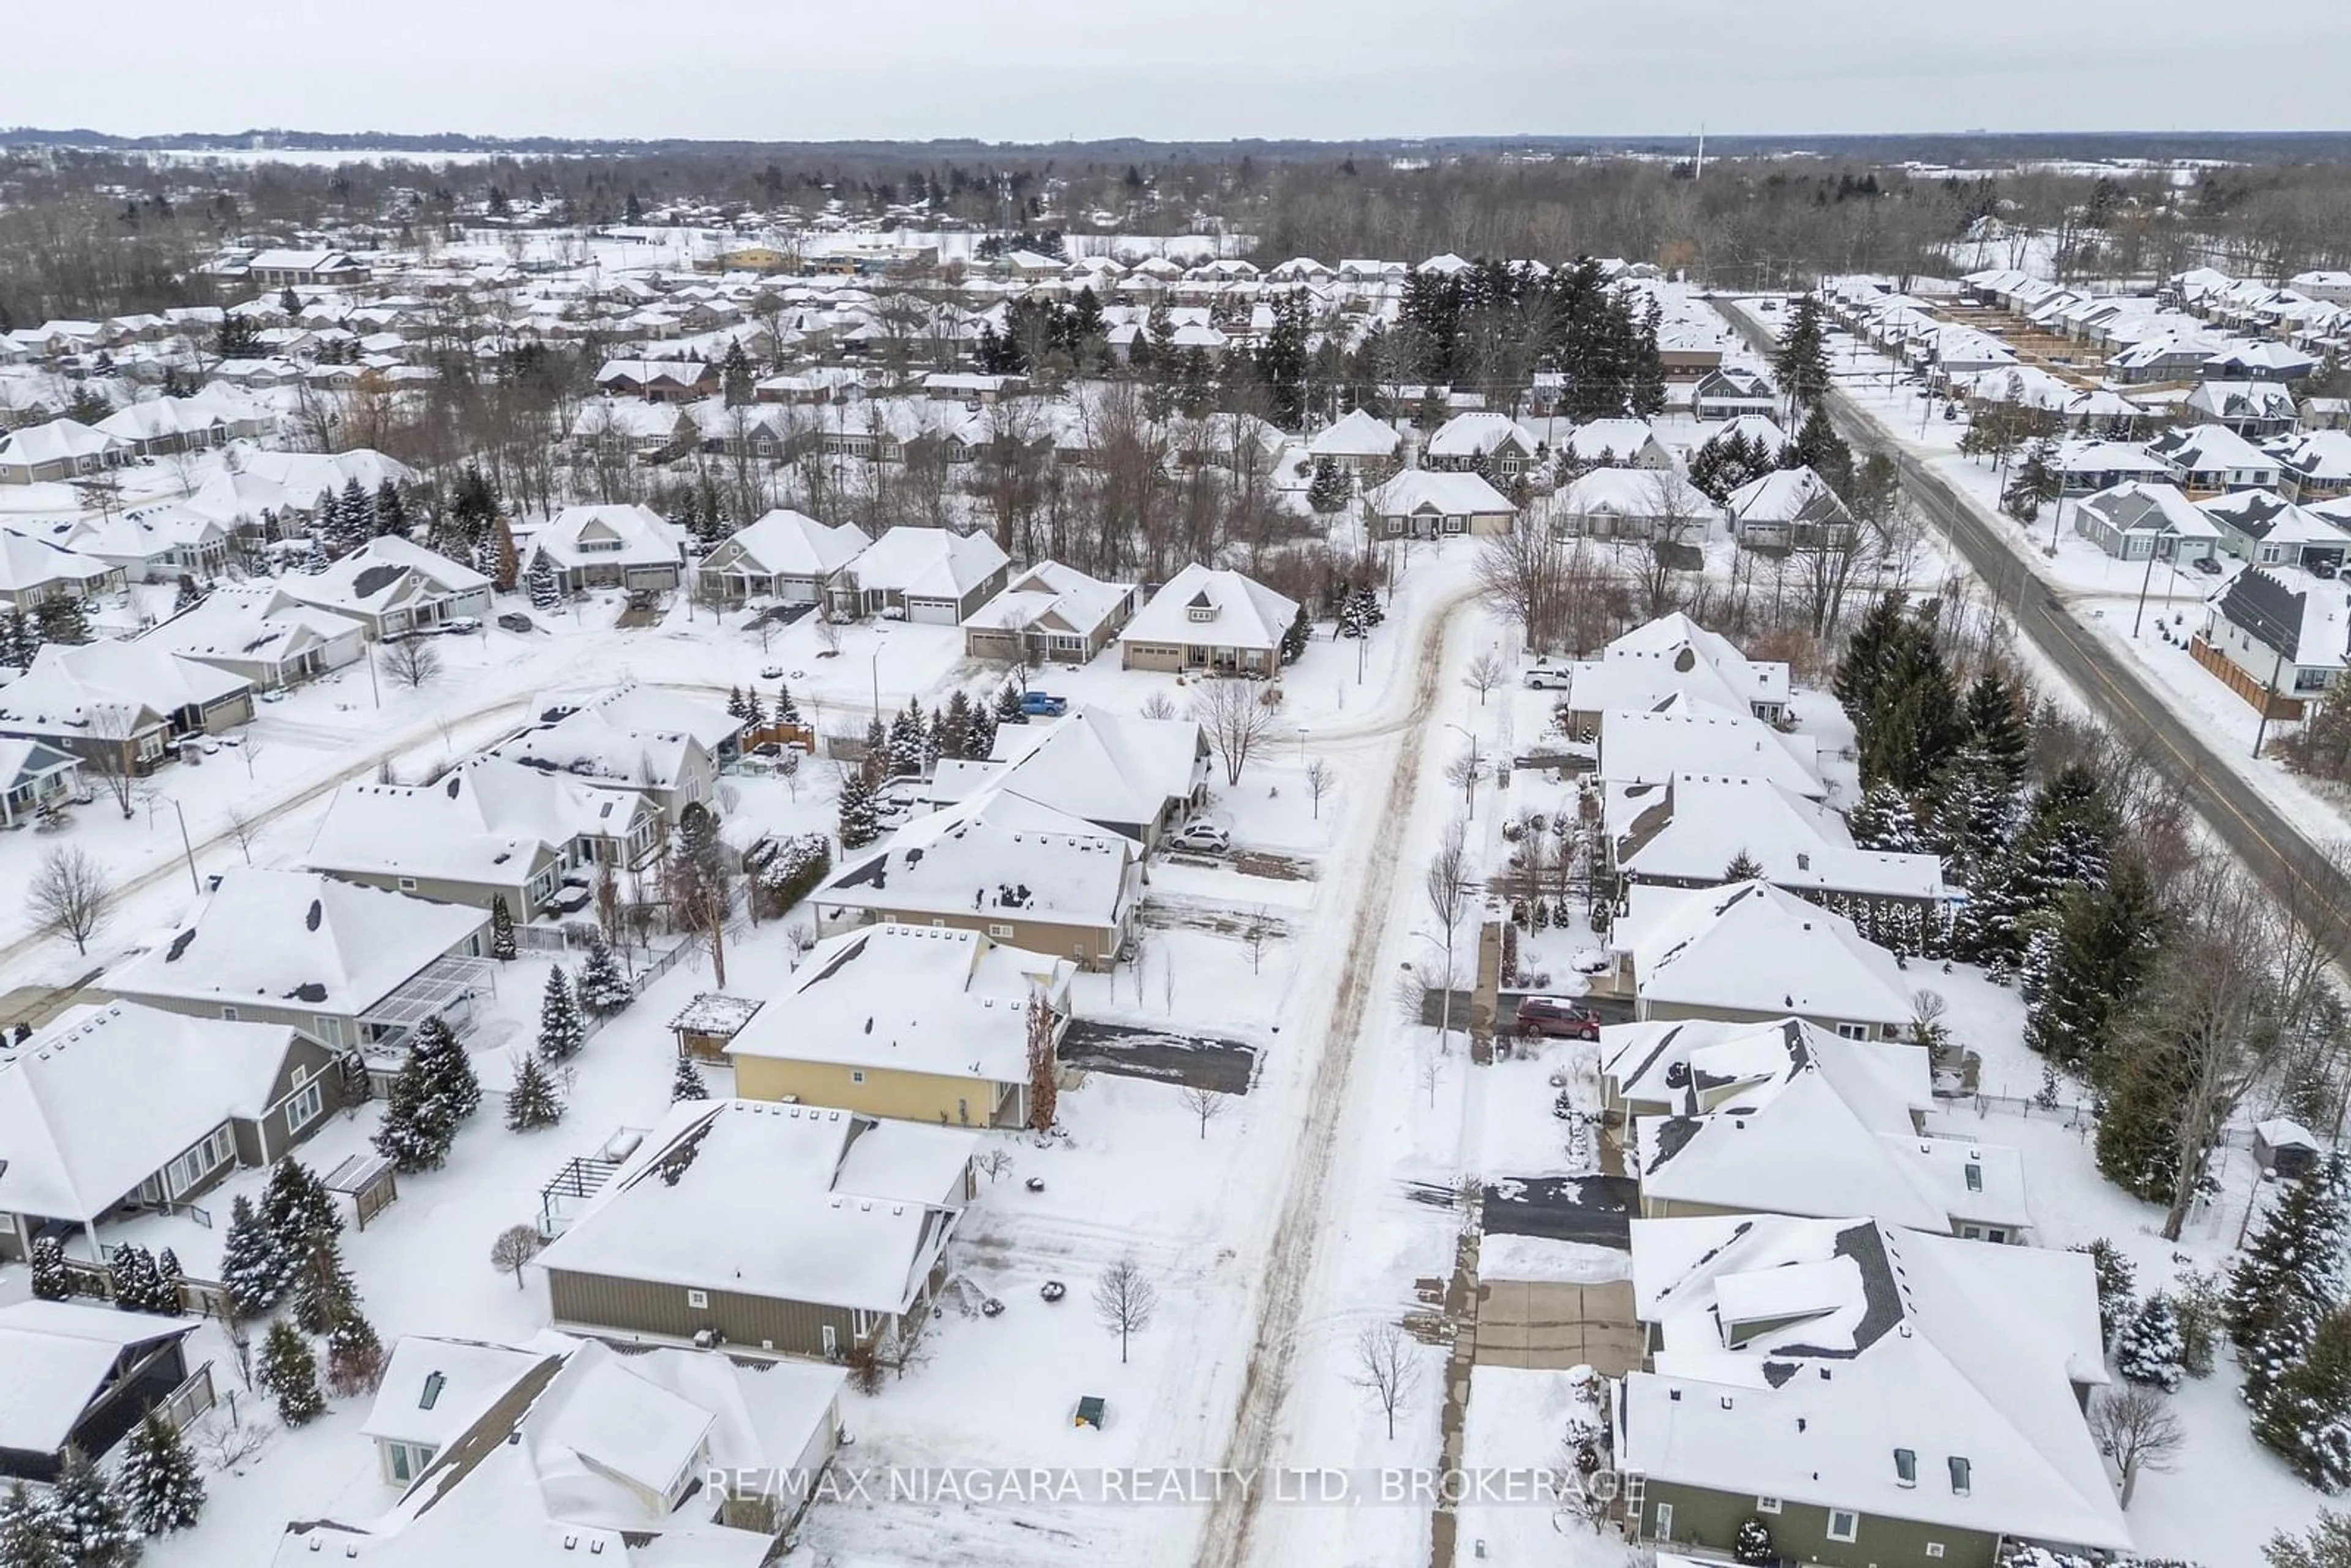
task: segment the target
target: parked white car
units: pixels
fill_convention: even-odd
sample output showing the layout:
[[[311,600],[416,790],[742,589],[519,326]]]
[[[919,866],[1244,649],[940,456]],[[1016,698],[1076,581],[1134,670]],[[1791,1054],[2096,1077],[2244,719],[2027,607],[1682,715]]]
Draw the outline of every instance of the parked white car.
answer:
[[[1569,672],[1564,668],[1539,665],[1525,672],[1522,679],[1524,686],[1533,689],[1567,690],[1571,685]]]
[[[1225,827],[1211,820],[1201,818],[1188,822],[1171,836],[1170,842],[1174,847],[1203,852],[1222,853],[1230,849],[1230,833]]]

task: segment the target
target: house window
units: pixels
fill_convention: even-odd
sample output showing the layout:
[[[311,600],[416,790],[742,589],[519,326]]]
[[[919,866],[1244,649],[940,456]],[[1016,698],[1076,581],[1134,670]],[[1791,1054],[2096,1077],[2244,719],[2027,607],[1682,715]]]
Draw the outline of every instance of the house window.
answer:
[[[1982,1166],[1979,1163],[1970,1162],[1964,1167],[1966,1186],[1969,1191],[1980,1193],[1983,1189]]]
[[[705,1290],[689,1288],[685,1292],[687,1304],[691,1310],[705,1310],[708,1306],[708,1295]]]
[[[1014,936],[1013,925],[1001,924],[990,924],[987,927],[987,934],[991,938],[1008,939]]]
[[[397,885],[400,891],[406,892],[414,892],[419,884],[414,877],[399,877]]]
[[[1667,1541],[1672,1538],[1674,1506],[1671,1502],[1660,1501],[1656,1505],[1655,1517],[1655,1537],[1662,1541]]]
[[[1954,1495],[1966,1496],[1971,1492],[1971,1462],[1967,1457],[1950,1456],[1948,1462],[1951,1490]]]
[[[225,1021],[238,1021],[239,1018],[238,1010],[235,1007],[224,1005],[221,1010],[221,1017]]]
[[[205,1176],[227,1162],[233,1154],[234,1139],[230,1127],[225,1123],[201,1143],[175,1159],[166,1172],[166,1196],[174,1197],[193,1187]]]
[[[1756,1511],[1762,1514],[1779,1514],[1782,1509],[1782,1500],[1775,1497],[1758,1497],[1756,1500]]]
[[[822,1353],[829,1357],[837,1354],[837,1330],[834,1324],[828,1323],[821,1326],[821,1343]]]
[[[852,1083],[862,1084],[866,1080],[866,1072],[862,1070],[852,1070],[851,1075]]]
[[[1826,1532],[1826,1539],[1832,1542],[1851,1543],[1856,1540],[1858,1531],[1858,1514],[1853,1511],[1831,1509]]]
[[[1866,1025],[1855,1023],[1840,1022],[1835,1025],[1835,1032],[1841,1038],[1851,1040],[1865,1040],[1868,1038],[1868,1030]]]
[[[2005,1229],[1996,1228],[1987,1230],[1985,1238],[1988,1241],[1996,1244],[2005,1244],[2009,1239],[2009,1234]]]
[[[1894,1458],[1898,1484],[1904,1487],[1914,1487],[1917,1482],[1917,1455],[1914,1449],[1904,1448],[1894,1450]]]
[[[301,1089],[286,1106],[285,1125],[289,1134],[297,1133],[320,1114],[323,1108],[323,1085],[314,1081]]]
[[[1943,1542],[1930,1542],[1924,1544],[1924,1556],[1929,1560],[1941,1560],[1945,1555],[1946,1549]]]

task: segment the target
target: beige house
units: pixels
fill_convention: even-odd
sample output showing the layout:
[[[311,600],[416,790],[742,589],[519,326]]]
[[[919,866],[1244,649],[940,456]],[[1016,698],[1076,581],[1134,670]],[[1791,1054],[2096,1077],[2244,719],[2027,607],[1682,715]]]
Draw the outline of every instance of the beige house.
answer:
[[[1196,565],[1186,568],[1165,584],[1119,633],[1122,669],[1279,678],[1281,642],[1301,612],[1299,603],[1237,572]]]
[[[1793,1015],[1850,1040],[1896,1039],[1914,1016],[1910,989],[1892,953],[1862,938],[1853,921],[1757,879],[1699,890],[1639,884],[1629,887],[1608,939],[1621,983],[1630,981],[1640,1020],[1707,1019],[1763,1022]]]
[[[1005,663],[1084,664],[1099,654],[1135,612],[1141,593],[1136,584],[1102,582],[1072,568],[1047,559],[1019,572],[995,596],[962,622],[968,657]]]
[[[1054,1047],[1067,1022],[1072,961],[1015,948],[972,931],[908,925],[859,927],[827,938],[804,956],[789,982],[727,1043],[738,1098],[834,1105],[883,1117],[960,1126],[1025,1125],[1029,1103],[1031,1010],[1043,1008]]]

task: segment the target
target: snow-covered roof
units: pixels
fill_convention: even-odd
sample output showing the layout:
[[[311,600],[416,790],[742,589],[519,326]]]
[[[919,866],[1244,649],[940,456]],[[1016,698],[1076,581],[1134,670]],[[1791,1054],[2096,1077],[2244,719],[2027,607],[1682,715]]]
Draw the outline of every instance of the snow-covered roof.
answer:
[[[736,532],[709,553],[702,568],[707,571],[746,566],[761,574],[824,579],[854,560],[872,543],[863,530],[853,524],[826,525],[794,509],[773,509]]]
[[[307,652],[344,638],[365,638],[365,623],[350,617],[298,601],[272,581],[223,586],[207,594],[202,601],[141,634],[139,641],[192,658],[225,664],[284,664]]]
[[[1880,1130],[1910,1132],[1934,1106],[1930,1064],[1923,1048],[1851,1040],[1802,1019],[1791,1017],[1761,1023],[1703,1019],[1648,1020],[1603,1026],[1599,1039],[1602,1075],[1618,1099],[1687,1115],[1712,1111],[1761,1086],[1784,1082],[1802,1071],[1820,1071],[1868,1125]]]
[[[1864,939],[1851,920],[1757,880],[1712,888],[1685,889],[1636,884],[1627,891],[1627,912],[1611,927],[1610,946],[1631,957],[1635,983],[1644,1005],[1726,1009],[1894,1026],[1908,1022],[1913,1011],[1909,988],[1892,953]]]
[[[1575,428],[1562,445],[1579,460],[1594,461],[1605,455],[1620,462],[1628,462],[1655,447],[1660,455],[1664,450],[1652,427],[1644,420],[1629,418],[1612,418],[1591,421]]]
[[[1553,511],[1573,517],[1608,516],[1648,519],[1670,517],[1707,526],[1720,519],[1721,507],[1680,475],[1670,470],[1612,466],[1589,470],[1559,492],[1552,503]]]
[[[1938,856],[1858,849],[1837,813],[1763,778],[1682,774],[1664,784],[1636,783],[1610,791],[1608,826],[1620,872],[1638,881],[1687,883],[1718,878],[1743,854],[1765,880],[1790,890],[1939,901],[1949,896]]]
[[[723,706],[678,692],[639,685],[632,681],[618,685],[546,691],[536,695],[530,707],[543,724],[553,724],[578,711],[592,710],[614,729],[636,735],[690,737],[713,753],[742,731],[743,721],[727,713]]]
[[[126,720],[135,729],[142,712],[152,724],[183,708],[208,708],[252,690],[246,680],[155,645],[100,641],[81,645],[44,644],[24,675],[0,691],[0,728],[38,735],[92,734]]]
[[[1013,576],[1004,589],[963,621],[966,629],[1042,632],[1090,639],[1131,602],[1137,590],[1134,583],[1104,582],[1073,568],[1045,559]]]
[[[1393,456],[1401,444],[1401,434],[1390,424],[1358,407],[1330,426],[1315,434],[1309,443],[1309,452],[1315,457],[1373,459]]]
[[[480,758],[429,786],[347,783],[339,789],[314,837],[307,859],[313,869],[359,874],[391,874],[502,886],[526,884],[538,868],[579,836],[625,837],[633,814],[653,808],[626,790],[596,788],[496,758]]]
[[[528,1373],[548,1359],[548,1351],[432,1336],[403,1335],[394,1345],[360,1430],[368,1437],[423,1445],[439,1450],[466,1432]]]
[[[1504,413],[1475,411],[1456,414],[1428,436],[1424,451],[1426,459],[1465,459],[1489,455],[1506,441],[1513,441],[1531,456],[1544,444],[1533,433]]]
[[[1481,476],[1474,472],[1406,469],[1364,495],[1365,505],[1375,517],[1387,517],[1427,514],[1453,516],[1509,515],[1515,510],[1510,501]]]
[[[401,537],[382,536],[371,539],[313,574],[293,573],[277,580],[279,587],[293,599],[346,614],[374,616],[409,604],[475,592],[490,586],[486,576]]]
[[[643,566],[677,565],[683,560],[684,540],[676,527],[643,505],[612,504],[568,506],[531,536],[532,556],[543,553],[559,567],[567,570],[593,565]]]
[[[886,1313],[903,1312],[912,1301],[963,1198],[968,1162],[980,1145],[977,1134],[807,1105],[730,1100],[681,1104],[537,1261],[547,1270],[695,1287],[721,1285],[730,1292]]]
[[[0,1173],[0,1211],[79,1221],[94,1220],[232,1116],[259,1117],[295,1036],[286,1026],[195,1018],[120,1001],[69,1009],[22,1043],[0,1049],[0,1148],[7,1154]]]
[[[17,594],[42,591],[57,583],[85,585],[108,577],[119,569],[111,562],[60,547],[12,529],[0,529],[0,592]]]
[[[2279,462],[2223,424],[2207,424],[2167,430],[2147,443],[2147,452],[2161,460],[2176,473],[2189,474],[2228,471],[2275,474]]]
[[[810,897],[816,904],[880,913],[1002,915],[1005,918],[1107,930],[1121,925],[1140,891],[1141,867],[1134,842],[1087,821],[1005,790],[986,790],[950,808],[910,821],[883,846],[836,871]]]
[[[0,1448],[43,1455],[61,1452],[90,1403],[105,1389],[125,1351],[192,1333],[199,1325],[198,1320],[122,1311],[82,1303],[30,1300],[0,1308]]]
[[[78,461],[125,450],[128,444],[118,437],[66,417],[0,434],[0,467],[36,467],[60,461]]]
[[[1784,524],[1802,522],[1841,523],[1851,519],[1846,507],[1829,484],[1809,466],[1774,470],[1734,490],[1725,502],[1731,517],[1739,524]]]
[[[1783,733],[1752,716],[1745,707],[1713,711],[1686,691],[1650,709],[1601,709],[1597,775],[1607,784],[1667,783],[1680,775],[1758,779],[1806,799],[1821,800],[1827,793],[1819,774],[1816,739],[1809,736]],[[1576,698],[1576,710],[1591,712]]]
[[[2091,1260],[2078,1253],[1972,1242],[1856,1219],[1732,1216],[1633,1222],[1635,1312],[1655,1334],[1654,1370],[1627,1375],[1618,1412],[1616,1462],[1661,1482],[1855,1510],[1865,1515],[2083,1546],[2126,1548],[2131,1541],[2082,1412],[2076,1385],[2105,1382]]]
[[[1195,563],[1181,570],[1160,589],[1119,634],[1121,643],[1203,644],[1268,652],[1276,650],[1299,612],[1298,602],[1235,571],[1218,570]],[[1194,619],[1194,611],[1207,611],[1206,619]]]
[[[1002,944],[968,930],[886,924],[847,931],[821,941],[805,956],[787,983],[726,1045],[728,1056],[773,1058],[1011,1083],[1028,1077],[1028,1008],[1035,995],[1065,1014],[1071,962]]]
[[[962,533],[951,529],[901,526],[890,528],[852,563],[850,570],[861,590],[888,591],[916,598],[958,601],[1008,565],[1009,559],[991,536],[980,532]]]
[[[126,997],[306,1008],[329,1016],[360,1018],[421,970],[464,944],[488,923],[485,912],[366,887],[312,872],[242,867],[226,871],[193,914],[159,945],[109,974],[109,988]]]
[[[1189,799],[1207,780],[1208,762],[1205,735],[1196,720],[1151,719],[1086,707],[1047,725],[1007,726],[998,729],[989,778],[993,787],[1116,832],[1149,828],[1173,803]]]

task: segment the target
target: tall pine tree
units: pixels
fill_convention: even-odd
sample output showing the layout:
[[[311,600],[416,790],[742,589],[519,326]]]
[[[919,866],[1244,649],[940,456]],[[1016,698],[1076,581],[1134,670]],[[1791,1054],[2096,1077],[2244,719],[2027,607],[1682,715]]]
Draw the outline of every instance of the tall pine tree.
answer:
[[[205,1502],[206,1491],[194,1458],[183,1437],[158,1409],[151,1409],[132,1429],[124,1446],[118,1473],[125,1507],[132,1523],[146,1535],[164,1534],[195,1525]]]
[[[538,1043],[538,1055],[550,1063],[561,1063],[575,1056],[584,1044],[587,1034],[569,984],[560,966],[551,967],[543,997]]]
[[[51,1522],[69,1568],[131,1568],[140,1560],[140,1537],[128,1520],[108,1478],[78,1447],[67,1448],[50,1497]]]

